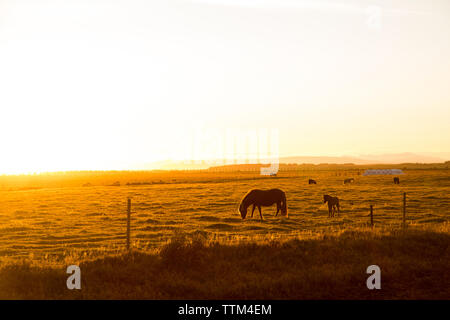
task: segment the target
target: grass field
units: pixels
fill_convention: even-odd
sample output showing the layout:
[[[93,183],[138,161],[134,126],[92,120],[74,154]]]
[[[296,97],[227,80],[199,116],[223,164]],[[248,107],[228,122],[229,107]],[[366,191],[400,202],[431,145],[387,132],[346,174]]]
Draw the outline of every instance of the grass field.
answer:
[[[160,246],[177,233],[203,232],[213,239],[238,240],[257,237],[282,238],[296,236],[314,237],[325,231],[360,228],[367,225],[370,204],[374,205],[374,224],[385,227],[401,225],[403,192],[407,193],[407,219],[409,224],[423,225],[440,224],[450,221],[450,170],[445,170],[408,171],[401,178],[401,185],[393,185],[391,176],[358,176],[346,171],[338,172],[280,172],[277,177],[262,177],[256,172],[226,173],[194,172],[171,175],[166,173],[150,175],[143,181],[131,174],[110,177],[110,181],[88,176],[75,186],[72,178],[68,178],[48,187],[40,187],[39,182],[10,190],[5,187],[0,192],[0,258],[5,259],[17,258],[50,259],[60,259],[77,251],[88,254],[98,251],[115,251],[124,247],[126,230],[126,203],[129,196],[132,200],[132,220],[131,224],[133,245],[138,248],[151,248]],[[263,208],[264,222],[260,222],[258,213],[251,219],[242,220],[237,210],[240,199],[250,188],[267,188],[279,187],[287,193],[289,219],[274,217],[276,208]],[[322,199],[323,194],[337,195],[341,200],[342,211],[340,216],[330,219]],[[343,179],[355,175],[355,184],[343,185]],[[307,185],[309,176],[317,180],[318,185]],[[108,186],[118,179],[122,186]],[[81,186],[89,183],[93,186]]]
[[[67,276],[65,266],[44,266],[29,262],[5,264],[0,273],[0,299],[255,299],[450,299],[450,276],[448,270],[450,255],[449,245],[450,241],[449,227],[436,230],[422,230],[392,231],[374,230],[344,231],[335,236],[323,236],[316,239],[261,241],[245,241],[233,244],[227,244],[206,240],[203,235],[177,237],[157,251],[136,251],[82,260],[79,264],[81,271],[81,290],[69,290],[65,287]],[[374,263],[381,268],[381,290],[368,290],[366,286],[366,268]]]
[[[200,172],[94,173],[20,177],[0,177],[0,256],[2,267],[0,284],[5,285],[5,274],[36,268],[45,273],[46,268],[60,268],[69,264],[109,262],[129,256],[125,254],[126,212],[127,198],[132,198],[132,219],[131,224],[132,246],[136,251],[134,259],[160,259],[160,249],[176,236],[183,234],[189,238],[199,236],[209,243],[221,245],[234,250],[251,243],[262,246],[258,252],[264,252],[264,247],[291,242],[303,249],[306,243],[317,249],[324,245],[328,251],[331,245],[323,241],[329,237],[339,237],[343,234],[355,232],[359,235],[349,244],[343,240],[336,240],[339,247],[342,243],[359,248],[356,253],[365,251],[357,239],[365,239],[365,234],[385,239],[373,243],[389,247],[386,238],[397,239],[391,235],[401,227],[403,191],[407,193],[407,222],[410,230],[430,233],[413,239],[431,239],[421,245],[423,250],[439,241],[439,251],[429,250],[434,258],[442,257],[436,265],[436,270],[449,263],[448,257],[450,209],[450,171],[446,169],[406,170],[399,185],[393,185],[392,176],[362,176],[353,170],[280,171],[276,177],[264,177],[255,172]],[[237,211],[240,199],[250,188],[280,188],[286,192],[289,218],[273,217],[277,208],[263,208],[264,222],[260,221],[256,211],[253,219],[242,220]],[[197,287],[197,296],[186,288],[186,297],[256,297],[267,289],[261,288],[249,294],[237,295],[218,290],[216,295]],[[335,195],[341,199],[342,211],[340,217],[328,218],[327,208],[323,203],[323,194]],[[308,297],[306,290],[296,294],[273,289],[284,298]],[[169,291],[160,294],[145,292],[141,298],[173,298]],[[375,232],[368,227],[370,203],[374,205]],[[337,264],[345,249],[341,247],[330,261],[332,265]],[[350,270],[361,267],[357,262],[353,268],[343,268],[342,279],[350,277]],[[320,267],[322,256],[318,255],[317,266],[310,259],[305,269]],[[419,264],[420,256],[405,258],[405,263]],[[3,295],[7,297],[21,297],[20,289],[9,296],[4,286]],[[355,177],[355,184],[343,185],[343,178]],[[91,293],[81,297],[100,298],[101,293]],[[317,180],[318,185],[307,185],[309,177]],[[137,297],[127,289],[123,297]],[[447,291],[441,291],[439,297],[450,298]],[[309,297],[324,298],[328,294],[317,294]],[[396,240],[398,250],[404,241]],[[212,257],[219,253],[210,248]],[[423,292],[415,292],[414,296],[423,296]],[[390,257],[390,263],[395,264],[395,257]],[[7,288],[15,283],[8,280]],[[38,297],[49,297],[41,292]],[[392,297],[402,297],[395,293]],[[260,297],[273,297],[269,294]]]

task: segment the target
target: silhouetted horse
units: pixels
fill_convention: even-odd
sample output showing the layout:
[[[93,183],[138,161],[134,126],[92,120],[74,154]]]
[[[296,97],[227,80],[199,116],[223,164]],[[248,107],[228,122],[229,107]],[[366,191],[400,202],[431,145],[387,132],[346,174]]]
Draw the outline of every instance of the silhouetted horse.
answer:
[[[400,182],[400,181],[399,177],[394,177],[394,184],[399,184]]]
[[[344,184],[350,183],[354,182],[354,178],[348,178],[350,179],[345,179],[344,182]]]
[[[311,179],[309,179],[308,183],[311,184],[317,184],[315,180]]]
[[[333,197],[328,195],[324,195],[324,203],[328,202],[329,216],[330,217],[334,217],[334,213],[336,212],[336,207],[338,215],[340,211],[339,200],[337,197]]]
[[[277,216],[280,210],[282,215],[288,216],[287,211],[287,206],[285,192],[279,189],[261,190],[257,189],[253,189],[248,192],[243,198],[240,204],[239,209],[242,219],[245,219],[247,214],[247,210],[249,206],[253,205],[251,218],[253,215],[254,211],[257,206],[259,211],[261,220],[263,220],[261,209],[261,206],[270,206],[276,203],[277,205],[277,211],[275,216]]]

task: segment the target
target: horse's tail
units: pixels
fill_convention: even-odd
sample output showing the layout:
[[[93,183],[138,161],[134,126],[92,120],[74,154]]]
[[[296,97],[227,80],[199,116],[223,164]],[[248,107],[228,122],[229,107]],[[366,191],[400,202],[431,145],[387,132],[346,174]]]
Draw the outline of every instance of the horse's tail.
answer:
[[[282,194],[282,203],[283,201],[282,208],[283,212],[285,213],[286,217],[288,217],[287,206],[286,195],[284,191]]]

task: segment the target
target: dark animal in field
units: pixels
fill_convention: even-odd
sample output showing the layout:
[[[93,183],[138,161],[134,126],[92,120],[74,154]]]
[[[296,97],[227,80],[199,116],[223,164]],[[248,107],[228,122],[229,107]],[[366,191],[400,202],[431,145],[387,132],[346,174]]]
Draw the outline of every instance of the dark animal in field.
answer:
[[[277,173],[271,173],[270,176],[276,177],[277,175]]]
[[[259,211],[261,220],[263,220],[261,209],[261,206],[270,206],[276,203],[277,205],[276,217],[281,210],[281,215],[288,216],[287,212],[287,208],[286,197],[285,192],[279,189],[261,190],[257,189],[253,189],[248,192],[242,199],[239,207],[239,211],[241,215],[242,219],[245,219],[247,214],[247,210],[249,206],[253,205],[251,218],[253,215],[254,211],[257,206]]]
[[[311,184],[317,184],[315,180],[311,179],[309,179],[308,183]]]
[[[399,177],[394,177],[394,184],[400,184],[400,180]]]
[[[353,183],[354,182],[354,178],[348,178],[350,179],[345,179],[344,182],[344,184]]]
[[[324,195],[324,203],[328,203],[329,217],[334,217],[334,215],[337,209],[338,216],[340,211],[339,200],[337,197],[333,197],[328,195]]]

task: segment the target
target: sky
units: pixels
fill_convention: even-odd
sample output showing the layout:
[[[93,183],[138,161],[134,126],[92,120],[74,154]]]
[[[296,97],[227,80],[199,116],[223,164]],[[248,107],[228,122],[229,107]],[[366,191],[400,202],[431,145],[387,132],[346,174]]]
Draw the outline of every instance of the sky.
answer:
[[[0,0],[0,173],[25,173],[50,171],[132,169],[144,163],[163,160],[207,159],[219,156],[233,157],[233,142],[245,145],[238,156],[260,155],[276,146],[278,156],[330,156],[410,152],[435,153],[450,153],[450,21],[450,1],[387,1],[233,0],[64,0]],[[256,152],[252,141],[259,141]]]

